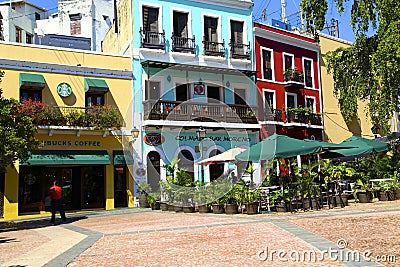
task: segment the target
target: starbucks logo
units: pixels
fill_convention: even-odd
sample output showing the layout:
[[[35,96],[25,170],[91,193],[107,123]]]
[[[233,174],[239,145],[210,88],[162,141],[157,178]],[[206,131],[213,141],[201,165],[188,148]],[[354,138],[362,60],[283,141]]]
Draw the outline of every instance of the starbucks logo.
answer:
[[[57,90],[58,94],[62,97],[67,97],[71,95],[72,91],[72,90],[71,86],[67,83],[63,82],[64,83],[60,83],[57,87]]]

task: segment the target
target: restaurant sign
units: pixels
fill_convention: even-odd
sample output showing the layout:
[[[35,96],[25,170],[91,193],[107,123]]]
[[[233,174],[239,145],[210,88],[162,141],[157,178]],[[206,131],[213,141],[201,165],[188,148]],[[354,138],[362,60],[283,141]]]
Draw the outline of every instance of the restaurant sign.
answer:
[[[144,136],[144,142],[148,145],[152,146],[156,146],[161,145],[164,141],[164,136],[158,133],[149,133]]]

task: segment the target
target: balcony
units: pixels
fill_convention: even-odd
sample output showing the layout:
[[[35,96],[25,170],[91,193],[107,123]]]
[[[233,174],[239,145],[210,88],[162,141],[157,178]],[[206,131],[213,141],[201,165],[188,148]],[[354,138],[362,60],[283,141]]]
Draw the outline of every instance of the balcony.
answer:
[[[209,41],[205,41],[204,39],[203,44],[204,55],[209,56],[225,57],[225,48],[224,41],[221,43]]]
[[[39,102],[25,101],[21,110],[21,112],[32,118],[34,125],[39,126],[59,126],[82,127],[90,127],[96,130],[107,129],[117,129],[121,128],[123,120],[119,112],[116,108],[109,106],[78,107],[49,106]]]
[[[303,73],[297,70],[297,68],[293,68],[295,69],[288,69],[284,71],[284,80],[285,84],[284,87],[296,87],[300,88],[304,87],[304,77]]]
[[[162,33],[147,31],[140,29],[141,43],[141,48],[158,49],[165,50],[165,32],[163,31]]]
[[[159,101],[149,100],[144,102],[144,120],[160,120],[183,121],[219,122],[234,123],[259,123],[256,116],[258,107],[242,105],[231,104],[223,106],[219,103],[183,102],[177,101],[157,100]]]
[[[175,52],[179,52],[190,53],[195,54],[195,39],[194,35],[193,38],[183,37],[174,36],[174,33],[171,38],[172,40],[172,51]]]
[[[249,44],[233,43],[231,41],[230,46],[230,48],[231,58],[236,59],[243,59],[250,60],[250,42]]]
[[[322,126],[322,115],[318,113],[312,113],[309,108],[304,108],[298,107],[300,108],[290,108],[285,112],[281,110],[277,109],[273,109],[269,112],[265,110],[264,114],[266,121],[270,121],[290,123],[300,123],[304,124]],[[284,113],[285,117],[282,117]]]

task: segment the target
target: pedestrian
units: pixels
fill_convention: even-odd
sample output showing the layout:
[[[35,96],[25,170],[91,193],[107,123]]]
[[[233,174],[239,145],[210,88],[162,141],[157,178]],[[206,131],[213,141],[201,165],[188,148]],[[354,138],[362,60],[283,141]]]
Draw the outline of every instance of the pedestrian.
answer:
[[[57,180],[55,180],[53,181],[53,185],[54,186],[50,187],[51,205],[51,209],[52,215],[50,223],[55,223],[55,215],[57,210],[59,210],[62,221],[65,222],[66,220],[65,212],[64,209],[62,201],[62,188],[57,184]]]

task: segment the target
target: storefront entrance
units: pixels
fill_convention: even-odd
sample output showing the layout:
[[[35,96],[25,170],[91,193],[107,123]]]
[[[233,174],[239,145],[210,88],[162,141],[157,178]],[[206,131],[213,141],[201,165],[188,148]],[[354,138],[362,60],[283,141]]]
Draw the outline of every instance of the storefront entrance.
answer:
[[[159,191],[160,173],[160,157],[159,153],[155,151],[150,151],[147,157],[147,173],[148,183],[149,183],[151,187],[153,192],[155,192]]]
[[[127,207],[127,177],[126,166],[117,166],[119,167],[115,167],[114,174],[114,207]]]
[[[94,166],[55,166],[51,167],[33,166],[21,166],[19,178],[19,213],[33,213],[50,209],[50,202],[49,189],[55,179],[59,184],[63,189],[63,200],[66,210],[70,210],[94,208],[105,208],[105,177],[104,175],[105,169],[103,165],[96,165]]]

